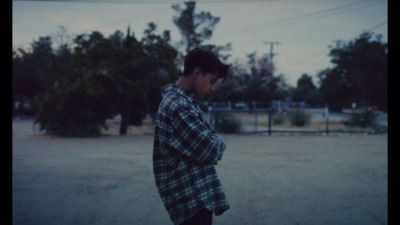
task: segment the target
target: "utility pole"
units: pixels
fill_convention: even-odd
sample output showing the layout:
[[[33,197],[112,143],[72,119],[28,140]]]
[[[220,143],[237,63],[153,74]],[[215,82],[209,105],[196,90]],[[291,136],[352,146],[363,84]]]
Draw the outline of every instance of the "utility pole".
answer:
[[[278,54],[274,53],[273,54],[273,49],[274,45],[277,45],[281,43],[276,41],[274,43],[273,41],[271,42],[265,41],[267,42],[263,42],[267,45],[269,42],[270,46],[270,51],[269,55],[271,63],[273,62],[273,57]]]

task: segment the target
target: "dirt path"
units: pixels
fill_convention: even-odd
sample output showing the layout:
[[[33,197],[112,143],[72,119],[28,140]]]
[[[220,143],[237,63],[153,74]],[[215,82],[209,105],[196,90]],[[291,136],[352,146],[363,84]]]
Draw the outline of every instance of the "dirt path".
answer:
[[[222,160],[216,168],[226,193],[231,209],[219,217],[214,217],[214,225],[315,224],[387,224],[387,136],[381,136],[274,136],[223,135],[228,148]],[[119,137],[115,136],[87,139],[68,139],[43,136],[32,136],[14,135],[13,143],[13,224],[18,225],[40,224],[45,225],[96,224],[100,225],[119,224],[148,225],[161,225],[172,224],[163,206],[155,186],[152,170],[152,145],[153,137],[149,135]]]

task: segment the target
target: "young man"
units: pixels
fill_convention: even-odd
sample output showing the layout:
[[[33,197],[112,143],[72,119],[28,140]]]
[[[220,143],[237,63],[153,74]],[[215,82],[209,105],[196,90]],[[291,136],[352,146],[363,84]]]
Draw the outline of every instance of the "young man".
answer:
[[[229,208],[229,206],[214,167],[221,158],[226,147],[223,140],[214,130],[199,107],[199,99],[203,99],[209,93],[214,91],[214,86],[218,79],[226,79],[230,65],[223,64],[214,54],[197,48],[188,53],[185,58],[183,76],[173,85],[167,85],[164,89],[165,94],[157,112],[153,153],[153,170],[158,191],[174,225],[187,225],[191,224],[206,225],[212,225],[212,213],[220,215]]]

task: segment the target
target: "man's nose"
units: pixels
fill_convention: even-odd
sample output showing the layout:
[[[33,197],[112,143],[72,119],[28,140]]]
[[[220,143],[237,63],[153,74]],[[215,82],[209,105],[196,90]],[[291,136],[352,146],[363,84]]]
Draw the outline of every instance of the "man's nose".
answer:
[[[210,92],[214,92],[215,90],[215,86],[213,85],[211,85],[210,90]]]

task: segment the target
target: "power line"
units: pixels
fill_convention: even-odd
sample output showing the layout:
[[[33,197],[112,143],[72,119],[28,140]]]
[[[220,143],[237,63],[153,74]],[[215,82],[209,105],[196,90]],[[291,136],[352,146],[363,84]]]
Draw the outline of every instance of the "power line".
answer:
[[[91,30],[106,26],[108,26],[117,23],[123,22],[125,21],[137,19],[152,15],[156,14],[160,12],[162,12],[168,9],[170,9],[170,7],[166,7],[168,8],[164,8],[150,12],[148,12],[135,16],[130,17],[123,19],[117,20],[112,22],[99,25],[96,26],[92,28],[85,30]]]
[[[332,16],[340,15],[346,13],[355,11],[361,9],[377,5],[386,2],[384,1],[381,2],[377,2],[371,3],[373,4],[368,3],[365,5],[360,6],[358,7],[347,9],[342,11],[334,12],[327,14],[322,15],[317,17],[309,18],[308,18],[304,20],[296,21],[291,22],[293,23],[285,24],[286,25],[284,26],[291,25],[305,22],[314,21],[318,19],[325,18]],[[282,26],[278,28],[285,27],[283,26]]]
[[[220,36],[220,37],[224,37],[235,34],[235,36],[242,35],[248,35],[250,34],[266,32],[267,30],[283,28],[291,25],[295,25],[301,23],[309,22],[317,20],[323,18],[340,15],[346,13],[381,4],[388,1],[371,2],[365,3],[365,1],[360,1],[360,2],[343,5],[336,7],[331,8],[305,14],[281,20],[274,22],[268,23],[264,25],[259,25],[256,27],[246,28]]]
[[[292,67],[301,63],[308,62],[312,59],[319,57],[327,53],[327,51],[325,50],[319,52],[309,56],[309,57],[302,59],[298,60],[288,63],[285,64],[279,67],[285,67],[287,70],[287,67]],[[379,24],[368,30],[370,32],[386,24],[387,24],[387,20]]]
[[[382,26],[388,23],[387,19],[386,21],[383,22],[373,27],[374,28],[369,29],[369,31],[373,31]]]
[[[302,63],[309,61],[312,59],[316,58],[325,54],[326,54],[326,50],[324,50],[319,52],[309,56],[309,57],[294,61],[295,62],[291,62],[283,65],[280,67],[294,66],[299,64]]]
[[[366,2],[362,1],[361,2],[357,2],[340,6],[339,7],[335,7],[318,11],[317,12],[313,12],[302,15],[289,18],[274,22],[273,24],[285,23],[286,22],[298,21],[298,19],[301,19],[316,15],[333,11],[335,11],[342,8],[353,7],[351,6],[361,4]]]

